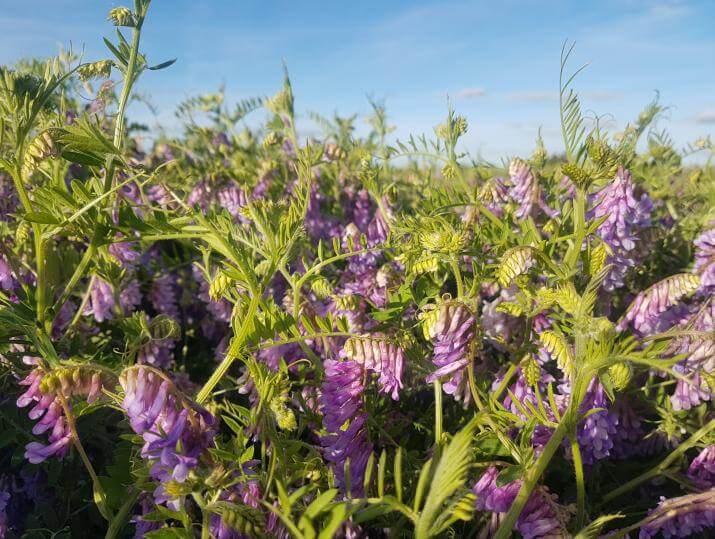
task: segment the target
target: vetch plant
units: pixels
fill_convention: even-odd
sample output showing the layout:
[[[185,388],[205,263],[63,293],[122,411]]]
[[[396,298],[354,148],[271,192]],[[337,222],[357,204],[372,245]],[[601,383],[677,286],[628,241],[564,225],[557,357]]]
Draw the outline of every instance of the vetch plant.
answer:
[[[168,67],[173,61],[150,65],[141,47],[149,0],[109,12],[117,38],[105,41],[110,57],[84,64],[68,53],[48,62],[30,61],[0,69],[0,463],[0,537],[44,535],[166,538],[313,537],[539,537],[708,536],[715,524],[715,424],[711,404],[715,364],[713,278],[713,167],[683,165],[683,155],[713,151],[707,138],[681,151],[651,125],[663,110],[656,98],[624,132],[612,135],[585,120],[567,64],[574,47],[563,47],[559,106],[565,155],[549,153],[540,137],[533,155],[496,165],[470,159],[460,144],[469,122],[450,108],[435,133],[393,142],[384,104],[373,102],[369,136],[356,138],[353,117],[311,115],[326,133],[321,141],[300,136],[290,77],[274,96],[229,105],[223,92],[188,98],[177,111],[184,133],[145,145],[125,114],[141,76]],[[251,130],[238,123],[258,109],[268,114],[266,122]],[[95,98],[82,102],[77,85]]]

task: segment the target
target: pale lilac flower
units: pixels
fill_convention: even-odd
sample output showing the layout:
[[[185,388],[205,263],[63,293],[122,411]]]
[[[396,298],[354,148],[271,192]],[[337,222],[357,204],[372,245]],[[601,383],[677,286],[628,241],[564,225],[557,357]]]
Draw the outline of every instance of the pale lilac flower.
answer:
[[[544,202],[542,193],[538,181],[530,167],[526,162],[519,159],[515,159],[510,162],[509,168],[510,182],[511,186],[508,194],[509,198],[517,204],[517,207],[514,214],[518,219],[525,219],[530,216],[534,216],[537,207],[543,211],[548,217],[555,217],[559,213],[552,209]]]
[[[136,242],[128,241],[117,241],[109,245],[108,249],[111,255],[115,258],[122,264],[126,266],[132,264],[141,257],[141,253],[138,248],[138,244]]]
[[[115,305],[114,292],[112,286],[100,277],[96,277],[89,293],[89,300],[84,310],[84,314],[92,314],[97,322],[102,322],[113,318]]]
[[[495,177],[488,180],[480,187],[477,195],[479,200],[483,203],[486,208],[497,217],[502,218],[504,211],[504,205],[509,201],[509,190],[504,179],[500,177]]]
[[[187,200],[188,205],[193,206],[197,206],[206,212],[214,197],[212,189],[206,181],[200,181],[193,188]]]
[[[255,509],[259,507],[261,496],[259,482],[255,479],[249,478],[256,473],[251,468],[259,462],[257,461],[250,461],[243,465],[243,474],[236,473],[235,476],[236,483],[225,489],[221,493],[219,497],[219,501],[229,502],[237,505],[242,504],[251,507]],[[210,526],[211,536],[217,539],[241,539],[245,536],[226,522],[217,514],[212,514],[210,521]]]
[[[427,382],[432,382],[436,380],[443,380],[443,388],[446,393],[452,395],[458,400],[466,402],[469,396],[465,374],[467,365],[473,360],[473,341],[475,334],[475,318],[467,306],[458,302],[448,301],[441,304],[436,319],[428,323],[424,334],[428,335],[434,346],[433,355],[433,363],[439,368],[427,377]]]
[[[519,532],[524,539],[530,539],[554,537],[561,537],[565,530],[559,514],[566,512],[558,504],[556,496],[549,494],[545,487],[537,487],[533,492],[524,507],[515,525],[515,530]],[[480,511],[488,511],[499,514],[508,512],[520,489],[522,481],[518,480],[507,483],[501,486],[497,485],[498,470],[492,465],[484,473],[472,490],[476,496],[476,508]]]
[[[696,248],[694,269],[700,276],[700,290],[705,294],[711,294],[715,293],[715,226],[709,230],[703,232],[694,242]]]
[[[135,530],[134,539],[143,539],[148,532],[161,528],[161,522],[145,520],[141,517],[155,511],[155,507],[150,495],[146,493],[142,493],[139,502],[140,514],[134,516],[131,521],[135,526]]]
[[[248,201],[245,192],[235,185],[231,185],[219,191],[217,195],[219,207],[226,209],[234,218],[240,217],[241,209],[247,205]]]
[[[509,168],[510,180],[511,186],[509,190],[509,197],[518,205],[514,215],[520,219],[524,219],[532,214],[533,208],[540,198],[540,191],[538,183],[531,169],[526,162],[515,158],[510,164]]]
[[[14,290],[18,285],[17,281],[13,272],[10,266],[5,259],[4,256],[0,255],[0,289],[4,290],[8,292]]]
[[[649,539],[661,534],[667,539],[673,537],[690,537],[700,532],[714,531],[715,525],[715,488],[701,493],[687,495],[675,498],[667,499],[663,497],[657,507],[651,510],[645,522],[640,528],[639,539]]]
[[[674,370],[686,376],[689,382],[679,378],[676,382],[676,388],[674,393],[671,397],[671,401],[674,411],[686,410],[712,399],[712,389],[707,381],[707,377],[715,371],[715,341],[706,334],[715,332],[715,300],[710,299],[697,309],[695,313],[679,324],[682,328],[705,334],[702,338],[687,336],[674,339],[671,344],[671,352],[675,355],[687,355],[684,359],[674,366]]]
[[[39,368],[35,368],[18,384],[29,387],[17,400],[17,406],[23,408],[31,404],[34,404],[28,415],[33,420],[39,420],[32,429],[33,434],[38,435],[49,431],[49,444],[45,445],[38,442],[31,442],[26,445],[25,458],[34,465],[54,456],[61,458],[67,454],[71,441],[71,432],[68,425],[59,399],[53,394],[43,394],[40,388],[45,373]]]
[[[139,282],[134,278],[127,283],[123,284],[119,297],[119,303],[123,313],[131,313],[141,302],[141,295]]]
[[[363,480],[367,461],[372,450],[372,445],[368,439],[365,423],[368,415],[363,411],[364,376],[364,369],[358,362],[350,360],[342,361],[326,360],[324,364],[325,370],[325,377],[320,398],[324,426],[330,434],[321,438],[325,459],[332,464],[338,484],[343,490],[346,486],[344,470],[346,461],[350,460],[349,468],[351,492],[355,495],[361,495],[363,491]]]
[[[379,374],[378,382],[381,392],[388,394],[395,400],[399,400],[399,392],[403,386],[402,381],[404,354],[399,346],[377,334],[372,334],[349,339],[343,347],[343,356],[360,364],[364,369]]]
[[[699,488],[704,489],[715,487],[715,445],[710,445],[705,447],[691,463],[687,471],[687,475]]]
[[[147,190],[147,197],[150,202],[154,202],[163,207],[168,207],[174,200],[171,194],[164,186],[160,185],[151,185]]]
[[[697,289],[699,281],[696,276],[689,274],[679,274],[664,279],[637,295],[617,325],[618,331],[624,331],[630,322],[636,330],[642,333],[646,332],[654,324],[657,317],[676,304],[683,298]]]
[[[619,431],[618,418],[617,414],[609,410],[609,404],[603,387],[597,379],[591,382],[581,406],[581,413],[584,414],[590,410],[598,408],[603,409],[592,413],[577,426],[577,437],[583,461],[587,465],[593,464],[598,460],[609,457],[614,444],[613,439]]]
[[[164,484],[169,481],[184,482],[188,476],[189,471],[197,466],[199,456],[213,444],[213,439],[216,433],[216,421],[210,413],[181,395],[173,384],[153,369],[142,366],[135,366],[124,371],[120,377],[120,384],[126,393],[121,406],[126,412],[132,429],[145,440],[141,451],[142,457],[152,463],[151,476],[160,483],[154,493],[156,503],[165,503],[176,511],[181,505],[181,500],[169,495],[164,488]]]
[[[175,277],[171,274],[166,273],[154,278],[148,295],[154,309],[159,313],[169,316],[178,321],[180,317],[177,298],[176,281]]]
[[[593,207],[589,213],[587,218],[594,220],[605,217],[605,221],[597,229],[598,234],[610,248],[612,253],[607,259],[607,263],[612,265],[611,270],[604,283],[604,290],[611,291],[624,285],[623,280],[628,270],[636,264],[639,257],[635,251],[638,239],[637,232],[650,225],[650,214],[652,210],[652,203],[645,193],[638,201],[634,195],[634,187],[631,174],[620,166],[614,180],[593,196]]]
[[[624,399],[620,399],[617,403],[615,412],[617,417],[618,427],[611,437],[613,444],[611,451],[612,457],[623,459],[641,453],[642,449],[641,445],[645,435],[641,420],[635,412],[633,408]]]
[[[7,508],[11,497],[10,492],[2,488],[0,491],[0,538],[5,538],[10,528],[8,521]]]

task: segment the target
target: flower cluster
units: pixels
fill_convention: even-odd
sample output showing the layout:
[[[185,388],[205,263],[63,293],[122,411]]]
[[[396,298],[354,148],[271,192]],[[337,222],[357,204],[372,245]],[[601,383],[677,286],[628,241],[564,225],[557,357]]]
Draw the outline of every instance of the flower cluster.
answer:
[[[125,394],[122,404],[134,432],[142,436],[144,443],[141,454],[151,465],[151,476],[160,483],[154,494],[155,501],[177,509],[181,506],[181,498],[175,494],[174,483],[182,484],[186,481],[191,470],[196,467],[203,452],[212,445],[215,434],[215,419],[209,412],[184,398],[171,381],[159,372],[145,366],[138,366],[124,371],[119,381]]]

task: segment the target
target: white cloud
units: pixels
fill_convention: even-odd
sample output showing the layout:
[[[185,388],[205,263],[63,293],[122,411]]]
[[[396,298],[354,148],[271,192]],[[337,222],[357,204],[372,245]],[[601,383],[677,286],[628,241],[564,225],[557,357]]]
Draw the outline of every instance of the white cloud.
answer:
[[[461,89],[455,94],[455,98],[459,100],[468,100],[483,97],[486,95],[486,90],[482,88],[476,87],[470,87]]]
[[[558,101],[558,92],[554,91],[523,91],[521,92],[515,92],[504,95],[506,100],[511,102],[526,103],[547,102]]]
[[[715,124],[715,110],[709,110],[699,113],[695,118],[695,122],[699,124]]]

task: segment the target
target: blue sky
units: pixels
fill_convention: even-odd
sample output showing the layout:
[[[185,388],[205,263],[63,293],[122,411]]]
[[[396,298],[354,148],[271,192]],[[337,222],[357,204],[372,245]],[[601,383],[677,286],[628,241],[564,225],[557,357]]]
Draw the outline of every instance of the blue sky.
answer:
[[[458,111],[467,117],[471,128],[464,142],[468,151],[491,159],[530,152],[540,125],[548,148],[561,151],[557,97],[560,47],[566,38],[577,41],[572,67],[591,62],[575,83],[585,109],[599,115],[608,114],[615,129],[632,119],[659,89],[663,103],[672,107],[662,123],[680,146],[715,129],[715,2],[691,0],[511,1],[322,1],[154,0],[146,27],[144,49],[152,63],[177,56],[178,62],[168,70],[147,73],[139,85],[160,111],[155,120],[144,107],[135,107],[133,115],[153,124],[157,120],[170,130],[175,124],[173,106],[190,95],[214,91],[223,83],[230,99],[274,93],[280,86],[284,59],[291,74],[299,113],[314,111],[324,114],[366,114],[369,110],[366,94],[385,100],[397,137],[428,132],[445,117],[448,97]],[[54,54],[61,45],[85,49],[88,60],[106,57],[101,38],[112,31],[105,19],[109,9],[123,3],[100,0],[6,0],[0,11],[0,64],[25,56]],[[311,124],[303,115],[302,124],[310,132]],[[368,130],[361,119],[360,131]]]

